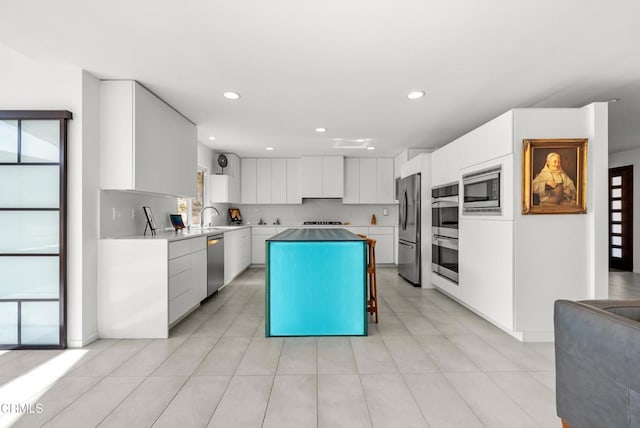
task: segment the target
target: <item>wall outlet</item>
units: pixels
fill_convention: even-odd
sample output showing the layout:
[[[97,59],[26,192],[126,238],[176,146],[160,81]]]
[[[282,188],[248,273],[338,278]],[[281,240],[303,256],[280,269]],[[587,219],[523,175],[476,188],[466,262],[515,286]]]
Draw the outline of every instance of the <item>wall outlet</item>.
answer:
[[[388,209],[384,208],[383,210],[383,214],[384,216],[388,216]]]
[[[112,208],[112,219],[115,220],[121,217],[121,213],[119,209],[115,208]]]
[[[136,214],[135,212],[135,208],[131,208],[131,218],[134,219],[135,219]]]

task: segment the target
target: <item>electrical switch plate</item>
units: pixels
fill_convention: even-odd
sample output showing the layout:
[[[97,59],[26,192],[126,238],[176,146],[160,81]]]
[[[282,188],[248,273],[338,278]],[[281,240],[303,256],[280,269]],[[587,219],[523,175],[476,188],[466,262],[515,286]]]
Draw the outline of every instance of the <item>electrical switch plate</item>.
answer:
[[[383,210],[383,214],[384,216],[388,216],[388,209],[384,208]]]

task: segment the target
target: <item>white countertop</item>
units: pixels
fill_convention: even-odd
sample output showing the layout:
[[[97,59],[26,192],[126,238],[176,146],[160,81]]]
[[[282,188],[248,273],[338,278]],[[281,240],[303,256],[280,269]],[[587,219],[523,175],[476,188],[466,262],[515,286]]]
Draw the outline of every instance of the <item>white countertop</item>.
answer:
[[[112,238],[101,238],[104,239],[126,239],[137,240],[141,239],[148,240],[159,240],[176,241],[212,235],[227,231],[243,229],[243,228],[260,227],[295,228],[338,228],[343,227],[347,228],[352,227],[394,227],[398,225],[376,224],[378,225],[364,224],[334,225],[317,225],[285,224],[274,225],[266,224],[262,225],[254,224],[243,224],[245,225],[227,226],[217,226],[207,227],[203,229],[198,228],[188,229],[184,229],[180,232],[170,231],[157,231],[155,235],[151,235],[151,232],[146,235],[135,235]]]

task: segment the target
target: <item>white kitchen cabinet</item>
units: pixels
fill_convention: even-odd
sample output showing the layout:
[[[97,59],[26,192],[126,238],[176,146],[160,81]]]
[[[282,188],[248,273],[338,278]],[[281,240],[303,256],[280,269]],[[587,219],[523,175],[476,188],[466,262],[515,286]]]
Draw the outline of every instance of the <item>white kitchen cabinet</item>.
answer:
[[[395,199],[395,189],[394,168],[393,159],[389,158],[376,158],[377,174],[377,183],[376,199],[377,203],[393,203]]]
[[[101,81],[100,86],[100,180],[102,189],[125,190],[133,190],[179,196],[195,197],[196,193],[197,155],[196,126],[167,104],[135,81]]]
[[[241,161],[241,202],[244,204],[256,204],[257,198],[257,160],[254,158],[243,158]]]
[[[460,176],[459,169],[459,141],[454,141],[437,150],[431,154],[431,179],[433,187],[458,181]]]
[[[286,193],[286,204],[302,204],[301,187],[301,159],[297,158],[286,158],[287,177],[286,184],[287,188]]]
[[[169,327],[199,305],[200,301],[206,298],[207,290],[207,279],[206,272],[207,266],[206,237],[169,242],[169,265],[168,300]]]
[[[268,158],[258,158],[256,161],[256,204],[268,204],[272,203],[272,160]]]
[[[302,157],[302,197],[315,198],[342,198],[344,193],[344,158],[341,156],[321,157]]]
[[[228,165],[224,170],[224,174],[213,174],[209,176],[209,200],[213,203],[241,203],[241,191],[240,187],[241,175],[240,159],[237,155],[230,153],[226,153],[228,161]]]
[[[287,175],[287,159],[271,159],[271,204],[287,204],[287,184],[288,180]]]
[[[344,175],[344,187],[343,204],[356,204],[360,203],[360,159],[356,158],[345,158]]]
[[[393,159],[389,158],[346,158],[345,163],[344,176],[345,180],[343,204],[389,204],[394,203],[394,186],[395,182],[393,176]]]
[[[253,264],[265,264],[265,241],[273,236],[278,232],[275,226],[252,226],[251,253],[252,253],[251,262]]]
[[[369,227],[368,233],[368,237],[376,240],[376,244],[375,248],[376,254],[376,264],[393,264],[395,261],[395,253],[394,249],[395,245],[394,238],[394,231],[392,226],[379,226],[375,227]]]
[[[230,230],[224,231],[224,239],[225,243],[224,250],[224,269],[225,267],[224,282],[225,285],[229,283],[247,268],[251,263],[251,227],[240,229]]]
[[[206,237],[196,237],[189,239],[169,242],[165,239],[100,239],[98,245],[98,294],[97,303],[98,333],[101,338],[167,338],[169,328],[197,307],[202,299],[206,298]]]

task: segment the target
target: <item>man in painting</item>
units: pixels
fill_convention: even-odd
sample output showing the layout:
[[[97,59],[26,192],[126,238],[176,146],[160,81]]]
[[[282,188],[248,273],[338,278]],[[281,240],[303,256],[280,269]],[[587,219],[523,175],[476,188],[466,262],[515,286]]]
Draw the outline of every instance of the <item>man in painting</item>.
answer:
[[[545,165],[538,175],[534,179],[532,183],[532,191],[539,196],[540,204],[576,205],[576,189],[574,183],[571,179],[562,169],[560,154],[552,152],[547,155]]]

